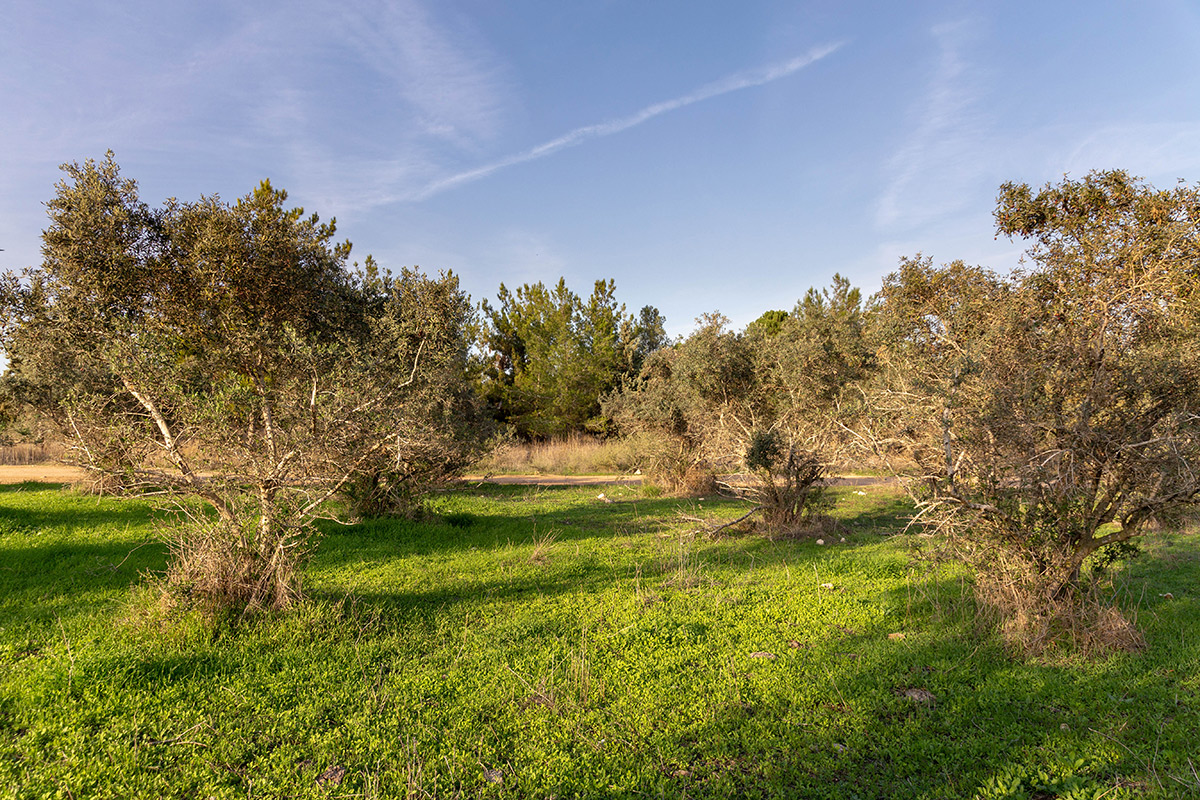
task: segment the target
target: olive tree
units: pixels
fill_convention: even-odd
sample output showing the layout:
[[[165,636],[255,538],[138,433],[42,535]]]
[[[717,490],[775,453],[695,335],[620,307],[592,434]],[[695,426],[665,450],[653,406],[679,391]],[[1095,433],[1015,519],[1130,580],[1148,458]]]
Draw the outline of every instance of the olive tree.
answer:
[[[738,468],[753,383],[752,364],[740,333],[728,329],[728,319],[716,312],[699,317],[697,329],[681,341],[651,353],[638,374],[625,377],[621,386],[604,400],[604,413],[612,417],[623,434],[639,436],[643,442],[645,469],[651,479],[674,491],[700,495],[714,490],[715,473]]]
[[[1184,186],[1161,192],[1116,170],[1034,189],[1022,183],[1002,186],[996,214],[998,233],[1031,241],[1023,269],[1005,278],[957,263],[940,269],[921,259],[908,260],[886,281],[878,302],[889,345],[886,390],[875,396],[877,413],[893,412],[894,431],[911,442],[927,486],[922,518],[950,534],[959,551],[978,567],[982,583],[1001,606],[1048,619],[1075,606],[1084,562],[1101,554],[1111,557],[1143,534],[1152,521],[1165,519],[1200,496],[1200,190]]]
[[[72,458],[114,486],[199,498],[206,511],[184,503],[192,521],[178,529],[169,580],[181,593],[218,606],[283,607],[298,594],[295,566],[310,543],[311,523],[331,498],[348,492],[369,509],[408,499],[462,466],[472,452],[474,407],[467,382],[465,328],[473,312],[452,274],[434,280],[412,271],[382,277],[371,259],[356,275],[347,268],[350,243],[334,244],[335,226],[285,206],[286,194],[266,184],[231,205],[213,197],[150,208],[138,198],[135,182],[122,178],[110,152],[106,161],[68,165],[49,208],[41,266],[5,278],[3,302],[5,352],[33,390],[25,395],[56,419],[73,442]]]
[[[684,340],[651,356],[638,378],[629,380],[605,404],[624,431],[651,433],[665,443],[654,451],[658,457],[650,466],[658,480],[683,491],[708,491],[705,482],[696,478],[705,471],[749,472],[753,479],[727,483],[725,488],[754,500],[763,512],[760,518],[772,531],[792,530],[808,521],[821,507],[821,492],[828,468],[840,455],[846,407],[852,405],[851,388],[873,370],[873,356],[866,343],[861,293],[838,274],[830,288],[810,290],[791,313],[769,312],[740,332],[728,330],[728,320],[716,313],[699,318],[696,330]]]

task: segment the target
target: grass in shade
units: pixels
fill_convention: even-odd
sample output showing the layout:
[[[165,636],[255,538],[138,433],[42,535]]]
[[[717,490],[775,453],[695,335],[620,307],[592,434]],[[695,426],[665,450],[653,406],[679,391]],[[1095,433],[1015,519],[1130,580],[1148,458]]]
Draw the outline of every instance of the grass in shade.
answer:
[[[929,541],[901,533],[909,508],[887,486],[836,489],[841,527],[822,541],[741,535],[709,540],[686,517],[736,518],[745,508],[735,501],[650,498],[635,488],[539,487],[465,486],[434,498],[426,521],[379,520],[327,529],[304,575],[308,601],[286,614],[219,628],[186,614],[167,625],[146,577],[164,569],[167,554],[152,532],[159,515],[145,501],[98,499],[26,483],[0,488],[0,797],[71,797],[537,797],[1184,797],[1200,795],[1196,743],[1200,730],[1200,548],[1186,535],[1158,533],[1144,557],[1116,569],[1111,587],[1147,633],[1148,649],[1089,662],[1065,656],[1033,662],[1010,659],[996,638],[977,624],[968,575],[913,558],[913,546]]]

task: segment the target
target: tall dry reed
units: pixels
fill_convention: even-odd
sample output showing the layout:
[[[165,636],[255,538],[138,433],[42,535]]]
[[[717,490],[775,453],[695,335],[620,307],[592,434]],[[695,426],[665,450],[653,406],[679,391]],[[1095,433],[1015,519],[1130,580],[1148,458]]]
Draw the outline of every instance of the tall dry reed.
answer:
[[[544,441],[522,442],[512,439],[501,440],[472,470],[489,474],[546,474],[565,475],[620,474],[631,473],[639,469],[640,453],[636,443],[626,439],[600,439],[576,433]]]
[[[17,444],[9,446],[0,446],[0,465],[8,466],[41,464],[56,461],[62,456],[63,448],[60,444]]]

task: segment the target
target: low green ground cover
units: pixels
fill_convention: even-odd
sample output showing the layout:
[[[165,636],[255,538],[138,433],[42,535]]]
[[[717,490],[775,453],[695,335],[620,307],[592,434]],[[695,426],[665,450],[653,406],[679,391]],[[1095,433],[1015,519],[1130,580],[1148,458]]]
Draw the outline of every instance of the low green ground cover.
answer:
[[[464,487],[436,498],[427,522],[376,521],[327,529],[304,576],[310,600],[294,612],[219,629],[192,618],[161,625],[144,575],[164,568],[166,552],[153,536],[155,513],[146,502],[99,499],[28,484],[0,488],[0,795],[7,797],[1045,797],[1200,796],[1200,596],[1200,548],[1186,537],[1160,534],[1145,557],[1117,569],[1113,585],[1147,634],[1148,650],[1095,661],[1020,662],[1007,658],[996,638],[978,628],[965,575],[912,559],[913,538],[901,534],[905,504],[886,488],[840,488],[835,512],[845,527],[817,542],[745,536],[708,540],[685,517],[735,518],[743,507],[727,500],[685,501],[643,496],[638,488],[593,488]]]

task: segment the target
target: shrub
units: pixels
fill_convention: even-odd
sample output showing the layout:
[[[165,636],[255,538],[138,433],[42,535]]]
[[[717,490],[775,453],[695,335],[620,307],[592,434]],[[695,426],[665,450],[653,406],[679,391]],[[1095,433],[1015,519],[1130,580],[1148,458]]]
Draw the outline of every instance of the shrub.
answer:
[[[467,379],[466,332],[472,321],[471,305],[451,273],[432,279],[412,270],[382,275],[369,257],[363,269],[348,269],[349,243],[334,243],[335,227],[286,204],[287,195],[265,183],[232,206],[213,197],[151,209],[138,198],[135,182],[122,178],[110,152],[103,164],[65,165],[44,236],[43,265],[0,282],[0,334],[22,398],[59,424],[80,464],[102,478],[108,489],[160,491],[203,503],[211,516],[196,516],[173,535],[175,562],[167,582],[204,603],[248,609],[284,607],[299,594],[295,568],[307,549],[313,521],[327,500],[345,492],[358,512],[409,511],[424,492],[476,456],[477,404]]]
[[[785,440],[778,430],[758,430],[752,431],[743,462],[753,477],[753,484],[737,487],[738,493],[756,502],[761,508],[760,523],[765,530],[771,533],[794,532],[803,527],[811,527],[829,505],[825,500],[825,467],[815,455]]]

